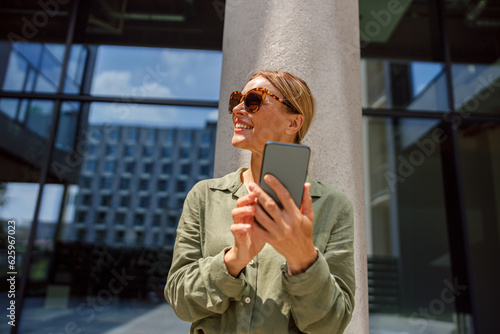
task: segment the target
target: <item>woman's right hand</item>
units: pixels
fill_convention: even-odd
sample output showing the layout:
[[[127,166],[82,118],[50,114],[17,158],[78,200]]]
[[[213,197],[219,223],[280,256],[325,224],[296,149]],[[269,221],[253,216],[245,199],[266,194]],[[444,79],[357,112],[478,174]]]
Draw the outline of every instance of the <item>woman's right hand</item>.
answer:
[[[232,210],[232,216],[234,223],[230,228],[235,240],[234,246],[225,254],[224,259],[228,271],[233,277],[237,277],[240,272],[262,249],[266,242],[256,236],[254,232],[255,224],[253,224],[257,204],[255,193],[250,194],[242,197],[237,200],[237,208]]]

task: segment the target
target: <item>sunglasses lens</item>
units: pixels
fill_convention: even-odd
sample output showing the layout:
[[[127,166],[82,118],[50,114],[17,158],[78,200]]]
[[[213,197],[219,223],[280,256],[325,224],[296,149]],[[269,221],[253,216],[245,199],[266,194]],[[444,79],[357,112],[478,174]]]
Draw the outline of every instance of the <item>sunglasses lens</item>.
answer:
[[[246,97],[245,100],[245,105],[248,111],[253,112],[257,112],[259,109],[262,103],[262,92],[256,91],[254,92],[249,92]]]
[[[242,96],[241,93],[237,92],[235,92],[231,94],[229,104],[229,111],[230,115],[232,113],[234,108],[239,104]]]

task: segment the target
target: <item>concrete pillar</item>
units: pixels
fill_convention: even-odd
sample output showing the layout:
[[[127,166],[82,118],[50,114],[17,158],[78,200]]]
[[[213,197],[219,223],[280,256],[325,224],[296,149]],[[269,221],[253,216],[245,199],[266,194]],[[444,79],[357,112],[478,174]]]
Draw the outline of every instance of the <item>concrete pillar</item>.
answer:
[[[231,144],[233,125],[227,111],[227,102],[231,91],[242,89],[248,80],[249,73],[257,69],[285,70],[298,75],[308,83],[317,102],[317,115],[303,143],[311,146],[312,154],[310,172],[311,177],[343,190],[353,202],[355,210],[355,251],[357,287],[356,292],[356,305],[353,318],[345,333],[368,333],[368,301],[364,207],[362,131],[358,2],[347,0],[312,1],[294,0],[226,0],[224,29],[222,78],[215,160],[215,176],[220,176],[235,170],[240,166],[248,166],[249,152],[233,148]]]

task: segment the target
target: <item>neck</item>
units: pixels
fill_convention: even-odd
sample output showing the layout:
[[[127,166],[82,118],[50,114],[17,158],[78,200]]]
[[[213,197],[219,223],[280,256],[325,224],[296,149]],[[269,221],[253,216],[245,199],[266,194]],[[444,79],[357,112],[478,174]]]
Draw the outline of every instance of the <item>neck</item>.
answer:
[[[247,187],[251,182],[258,183],[260,180],[260,176],[262,164],[263,156],[264,155],[253,152],[251,158],[250,165],[249,169],[245,171],[242,175],[242,181]]]

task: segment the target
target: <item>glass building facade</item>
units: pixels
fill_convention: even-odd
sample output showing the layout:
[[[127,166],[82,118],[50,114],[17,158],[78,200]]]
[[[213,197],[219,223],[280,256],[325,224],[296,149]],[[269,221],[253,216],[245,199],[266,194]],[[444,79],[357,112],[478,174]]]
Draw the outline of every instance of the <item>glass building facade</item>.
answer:
[[[10,305],[11,276],[15,276],[16,327],[0,322],[0,331],[15,333],[122,333],[187,332],[190,325],[179,320],[164,300],[163,287],[169,267],[176,226],[185,195],[195,182],[212,176],[222,58],[224,1],[139,1],[135,0],[39,1],[29,0],[0,4],[0,255],[0,300],[2,307]],[[500,297],[495,281],[500,272],[495,262],[500,250],[500,8],[496,1],[473,0],[359,0],[366,212],[370,321],[370,333],[497,333],[496,302]],[[14,239],[16,256],[10,254]]]
[[[492,1],[360,1],[360,24],[363,120],[364,134],[365,191],[369,284],[370,328],[376,332],[377,328],[395,329],[411,333],[494,333],[499,326],[493,302],[500,296],[494,282],[499,273],[498,267],[487,260],[500,255],[500,181],[500,91],[500,53],[497,47],[500,41],[500,8]]]

